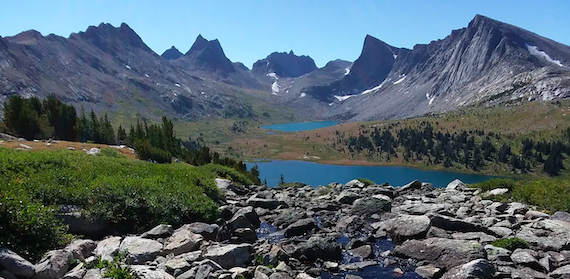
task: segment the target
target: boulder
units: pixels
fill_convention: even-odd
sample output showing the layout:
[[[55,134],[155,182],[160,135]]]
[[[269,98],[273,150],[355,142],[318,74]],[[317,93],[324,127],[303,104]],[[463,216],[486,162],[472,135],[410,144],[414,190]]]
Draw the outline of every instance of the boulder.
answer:
[[[336,201],[343,204],[348,204],[352,205],[353,202],[360,197],[360,195],[351,190],[344,190],[337,196]]]
[[[150,261],[154,260],[161,252],[163,248],[163,244],[155,240],[147,239],[139,237],[131,236],[127,236],[121,243],[119,247],[119,252],[127,252],[127,262],[133,264],[141,264]]]
[[[283,203],[278,200],[274,199],[270,199],[258,198],[252,197],[247,200],[247,205],[254,207],[257,207],[267,209],[275,209]]]
[[[350,250],[349,251],[353,256],[358,257],[362,259],[366,259],[371,258],[374,254],[373,255],[373,250],[371,245],[364,245]]]
[[[570,222],[570,213],[559,211],[557,212],[556,212],[549,218],[552,220],[557,220],[561,221]]]
[[[457,179],[455,179],[455,180],[451,182],[446,186],[446,190],[463,190],[467,188],[467,187],[461,180]]]
[[[216,239],[219,229],[220,231],[220,226],[216,224],[208,224],[200,222],[195,222],[193,223],[184,225],[179,229],[184,229],[196,234],[203,235],[201,236],[205,239],[203,240],[213,241]]]
[[[298,249],[294,252],[293,256],[298,259],[302,254],[310,261],[314,261],[318,259],[327,260],[332,260],[337,261],[341,259],[342,255],[342,250],[340,244],[336,242],[336,237],[332,236],[313,235],[305,242],[298,245]]]
[[[203,254],[203,258],[212,260],[217,263],[224,268],[228,269],[237,266],[241,266],[247,263],[251,260],[251,255],[253,251],[253,246],[249,244],[220,244],[216,245],[208,246]]]
[[[131,268],[137,279],[174,279],[174,277],[166,272],[166,271],[160,269],[156,269],[149,266],[139,265],[132,265]]]
[[[438,278],[443,274],[443,270],[432,265],[423,265],[425,266],[420,266],[415,269],[415,272],[422,277],[425,278],[431,279],[432,278]]]
[[[109,237],[105,239],[100,241],[97,245],[94,251],[94,255],[101,257],[102,260],[112,261],[114,257],[118,253],[120,244],[121,244],[121,237],[115,236],[117,237]]]
[[[415,180],[403,186],[399,187],[396,188],[396,192],[399,194],[401,194],[404,192],[412,191],[414,190],[421,189],[422,185],[421,181]]]
[[[303,219],[299,220],[292,224],[287,227],[284,233],[284,236],[288,238],[291,237],[296,236],[300,236],[316,228],[316,226],[315,222],[313,218],[305,218],[307,219]]]
[[[428,214],[431,221],[431,225],[448,231],[467,232],[484,232],[491,235],[494,235],[494,233],[485,227],[481,225],[469,222],[468,221],[454,218],[437,214]]]
[[[250,228],[239,228],[234,231],[231,238],[231,242],[234,243],[244,243],[242,242],[249,243],[253,243],[258,240],[258,239],[256,231]]]
[[[509,191],[509,189],[505,188],[497,188],[492,190],[491,190],[485,193],[486,196],[496,196],[508,193]]]
[[[430,238],[423,240],[408,240],[400,245],[396,246],[392,253],[392,254],[396,256],[424,261],[439,268],[450,268],[461,265],[468,261],[485,258],[485,252],[480,244],[475,241],[458,240],[439,238]]]
[[[173,229],[171,225],[161,224],[146,232],[141,235],[142,238],[156,239],[161,238],[165,238],[171,236],[174,230]]]
[[[15,253],[11,251],[6,248],[0,248],[0,267],[9,271],[15,275],[23,278],[27,278],[31,277],[35,274],[34,265],[25,259],[21,257]]]
[[[351,188],[355,187],[356,188],[362,188],[366,186],[365,183],[364,183],[357,179],[353,179],[345,184],[347,186],[345,187]]]
[[[398,242],[402,242],[408,239],[413,239],[424,238],[431,226],[431,221],[427,216],[423,216],[401,215],[401,216],[387,220],[384,223],[383,228],[387,233],[393,239]]]
[[[441,279],[469,279],[473,278],[484,279],[489,279],[494,278],[495,269],[493,265],[484,259],[478,259],[469,262],[461,266],[455,267],[453,268],[442,276]]]
[[[360,198],[354,201],[351,210],[352,214],[355,214],[361,216],[365,215],[380,214],[385,212],[389,212],[391,209],[391,202],[389,197],[385,196],[381,197],[381,195],[374,195],[376,196]]]
[[[570,278],[570,265],[566,265],[556,269],[549,274],[550,277],[555,278]]]
[[[164,263],[164,267],[165,267],[167,272],[174,275],[175,276],[179,275],[187,271],[191,268],[191,265],[182,254],[173,258],[169,259]]]
[[[176,230],[165,242],[165,246],[163,252],[164,256],[173,253],[174,255],[178,255],[189,252],[194,251],[199,249],[203,241],[202,235],[196,234],[188,230],[183,227],[183,228]]]
[[[551,216],[546,213],[538,211],[530,210],[525,213],[525,219],[530,220],[541,219],[549,218]]]
[[[513,253],[509,250],[504,248],[498,247],[491,245],[485,245],[484,248],[487,254],[487,259],[491,261],[498,261],[496,260],[505,261],[510,261],[510,255]]]
[[[227,228],[231,231],[235,231],[236,229],[243,228],[247,228],[254,229],[254,227],[251,223],[245,216],[236,214],[226,223]]]
[[[253,226],[255,228],[259,228],[261,223],[257,213],[252,206],[247,206],[236,211],[234,215],[241,215],[245,217]]]
[[[83,277],[83,279],[103,279],[103,275],[101,270],[99,269],[88,269]]]
[[[47,252],[44,256],[35,267],[35,274],[34,279],[55,279],[63,277],[68,270],[70,265],[73,261],[73,256],[72,252],[62,249],[60,250],[54,250]]]
[[[97,246],[96,242],[92,240],[79,239],[74,241],[65,248],[65,250],[72,252],[74,260],[79,260],[84,262],[85,258],[89,257],[94,250]]]
[[[511,259],[515,264],[528,267],[539,271],[545,271],[544,267],[543,267],[533,255],[533,254],[536,255],[536,252],[526,249],[517,249],[510,255]]]

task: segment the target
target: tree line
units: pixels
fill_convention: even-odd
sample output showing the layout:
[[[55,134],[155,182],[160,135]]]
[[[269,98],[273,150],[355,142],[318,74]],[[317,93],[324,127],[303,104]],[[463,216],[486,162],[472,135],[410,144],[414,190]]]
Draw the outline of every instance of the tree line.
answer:
[[[515,153],[511,147],[512,140],[501,140],[502,136],[493,132],[486,133],[482,130],[449,132],[435,131],[434,127],[428,121],[423,121],[416,127],[405,127],[398,130],[393,129],[394,125],[381,129],[376,127],[372,130],[361,130],[358,135],[345,138],[343,134],[337,133],[337,139],[332,145],[335,149],[353,154],[363,154],[371,158],[380,157],[388,161],[395,157],[402,156],[404,161],[411,162],[420,161],[435,165],[440,164],[447,168],[459,165],[477,171],[483,169],[490,164],[506,164],[514,171],[524,173],[535,170],[543,171],[551,176],[557,176],[564,168],[564,157],[570,154],[570,129],[566,130],[561,138],[549,141],[545,140],[536,140],[529,138],[522,138],[520,143],[522,147],[520,153]]]
[[[100,118],[92,109],[88,115],[82,107],[79,117],[74,106],[63,103],[52,94],[42,101],[36,97],[24,98],[18,95],[12,95],[4,104],[4,116],[0,124],[0,131],[29,140],[38,139],[51,139],[71,141],[90,142],[104,144],[125,144],[134,148],[139,159],[152,161],[160,163],[170,163],[173,157],[177,159],[197,166],[212,163],[231,167],[251,178],[256,184],[260,184],[258,167],[254,166],[251,170],[247,170],[246,164],[241,161],[226,157],[190,139],[183,141],[175,135],[173,122],[165,116],[161,122],[150,124],[145,121],[137,120],[135,126],[131,125],[128,133],[121,125],[115,131],[105,112]]]

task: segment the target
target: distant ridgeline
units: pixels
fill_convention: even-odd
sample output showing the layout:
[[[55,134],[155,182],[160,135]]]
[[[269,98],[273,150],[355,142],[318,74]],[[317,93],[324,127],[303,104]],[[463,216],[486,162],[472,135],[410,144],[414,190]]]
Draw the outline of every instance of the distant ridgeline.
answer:
[[[336,132],[336,140],[329,146],[339,152],[355,155],[363,155],[370,159],[379,159],[387,162],[402,155],[404,162],[423,162],[428,165],[442,165],[446,168],[458,167],[477,171],[486,168],[502,168],[507,167],[514,171],[524,173],[533,171],[544,172],[551,176],[557,176],[564,167],[563,161],[566,155],[570,155],[570,129],[565,129],[558,139],[536,141],[529,138],[522,138],[519,143],[513,136],[503,136],[492,132],[486,133],[482,130],[468,131],[463,130],[450,133],[449,131],[438,131],[428,122],[423,122],[415,127],[398,127],[398,124],[392,124],[382,128],[374,127],[374,129],[360,129],[358,136],[349,135],[347,138],[344,133]],[[511,146],[517,146],[516,151]]]
[[[109,144],[125,144],[134,148],[139,159],[154,161],[160,163],[171,163],[172,156],[196,166],[212,163],[231,167],[248,176],[255,184],[260,184],[258,168],[254,167],[248,172],[245,163],[226,157],[221,157],[219,153],[211,151],[208,147],[202,146],[193,140],[183,141],[175,136],[172,121],[163,116],[161,124],[150,124],[137,120],[136,126],[131,126],[128,134],[123,127],[119,125],[116,134],[105,112],[99,119],[92,110],[88,117],[82,107],[79,118],[75,108],[62,102],[52,95],[42,101],[35,97],[25,99],[18,95],[12,95],[4,105],[4,117],[0,123],[0,131],[29,140],[38,139],[51,139]]]

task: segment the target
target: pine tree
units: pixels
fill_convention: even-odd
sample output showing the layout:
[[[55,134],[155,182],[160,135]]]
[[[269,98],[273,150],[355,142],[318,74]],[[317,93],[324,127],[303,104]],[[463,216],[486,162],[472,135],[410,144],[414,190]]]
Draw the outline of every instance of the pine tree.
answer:
[[[125,130],[120,124],[117,130],[117,140],[118,144],[125,144],[125,143],[127,140],[127,135]]]

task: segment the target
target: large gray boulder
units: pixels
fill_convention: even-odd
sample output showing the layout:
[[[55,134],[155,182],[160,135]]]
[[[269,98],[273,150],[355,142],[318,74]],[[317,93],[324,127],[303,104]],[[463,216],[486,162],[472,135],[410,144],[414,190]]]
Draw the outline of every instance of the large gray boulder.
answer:
[[[441,215],[437,214],[428,214],[431,221],[431,225],[448,231],[465,232],[483,232],[490,235],[495,235],[495,233],[487,228],[479,224],[474,223],[463,220]]]
[[[163,253],[165,255],[171,254],[178,255],[189,252],[194,251],[199,249],[203,241],[202,235],[194,233],[184,228],[182,228],[175,231],[165,242]]]
[[[342,250],[340,244],[336,242],[336,237],[332,236],[312,235],[306,242],[299,244],[293,254],[294,258],[298,258],[303,255],[310,261],[316,261],[317,259],[339,261],[342,256]]]
[[[73,253],[66,250],[63,249],[59,250],[54,250],[47,252],[44,256],[35,267],[35,274],[34,279],[55,279],[63,277],[68,270],[70,265],[73,261]]]
[[[163,244],[155,240],[147,239],[139,237],[131,236],[127,236],[121,243],[119,247],[119,252],[127,252],[127,262],[131,264],[142,264],[148,261],[154,260],[161,252],[163,248]]]
[[[257,207],[267,209],[275,209],[281,205],[283,205],[287,207],[286,203],[280,201],[276,199],[273,199],[261,198],[252,197],[247,200],[247,205],[254,207]]]
[[[485,252],[483,249],[482,245],[475,241],[471,241],[439,238],[430,238],[423,240],[408,240],[400,245],[396,246],[392,253],[393,255],[406,258],[410,258],[426,262],[440,268],[445,268],[449,269],[453,267],[461,265],[472,260],[485,258]]]
[[[184,229],[196,234],[202,235],[205,240],[213,241],[216,239],[219,229],[220,231],[220,226],[216,224],[208,224],[200,222],[193,222],[195,223],[187,224],[183,225],[180,229]]]
[[[469,262],[461,266],[456,267],[447,272],[443,275],[441,279],[470,279],[474,278],[483,279],[489,279],[494,278],[495,269],[493,265],[484,259],[478,259]]]
[[[174,230],[172,226],[171,225],[163,224],[159,224],[150,230],[146,232],[141,235],[142,238],[147,238],[152,239],[163,238],[171,236]]]
[[[352,214],[363,216],[364,215],[380,214],[385,212],[389,212],[391,209],[391,200],[389,197],[382,195],[374,195],[376,196],[360,198],[354,201],[351,210]]]
[[[66,250],[72,252],[74,259],[77,260],[83,261],[86,259],[85,258],[89,257],[94,250],[97,246],[97,244],[95,241],[91,240],[82,239],[78,239],[69,244],[65,249]]]
[[[384,229],[389,236],[394,240],[398,242],[402,242],[408,239],[413,239],[424,238],[431,226],[430,219],[426,216],[401,215],[401,216],[394,218],[386,220],[380,229]]]
[[[336,197],[336,201],[340,203],[346,204],[350,204],[351,205],[354,201],[360,197],[360,195],[351,190],[344,190]]]
[[[109,237],[105,239],[100,241],[97,245],[94,251],[94,254],[99,257],[103,260],[112,261],[119,251],[119,249],[121,242],[122,238],[117,236],[113,237]]]
[[[208,246],[205,250],[203,254],[203,258],[212,260],[217,263],[221,266],[226,269],[237,266],[241,266],[251,261],[251,257],[253,250],[253,246],[249,244],[220,244]]]
[[[259,228],[261,223],[261,222],[256,211],[255,210],[252,206],[247,206],[236,211],[234,215],[241,215],[245,217],[253,226],[255,228]]]
[[[0,248],[0,267],[9,271],[15,275],[23,278],[27,278],[31,277],[35,274],[34,265],[25,259],[15,253],[11,251],[6,248]]]
[[[305,218],[307,219],[303,219],[299,220],[292,224],[287,227],[284,233],[284,236],[288,238],[291,237],[296,236],[300,236],[316,228],[316,224],[313,218]]]
[[[446,186],[446,190],[463,190],[467,188],[467,186],[461,180],[457,179],[455,179],[455,180],[451,182]]]

